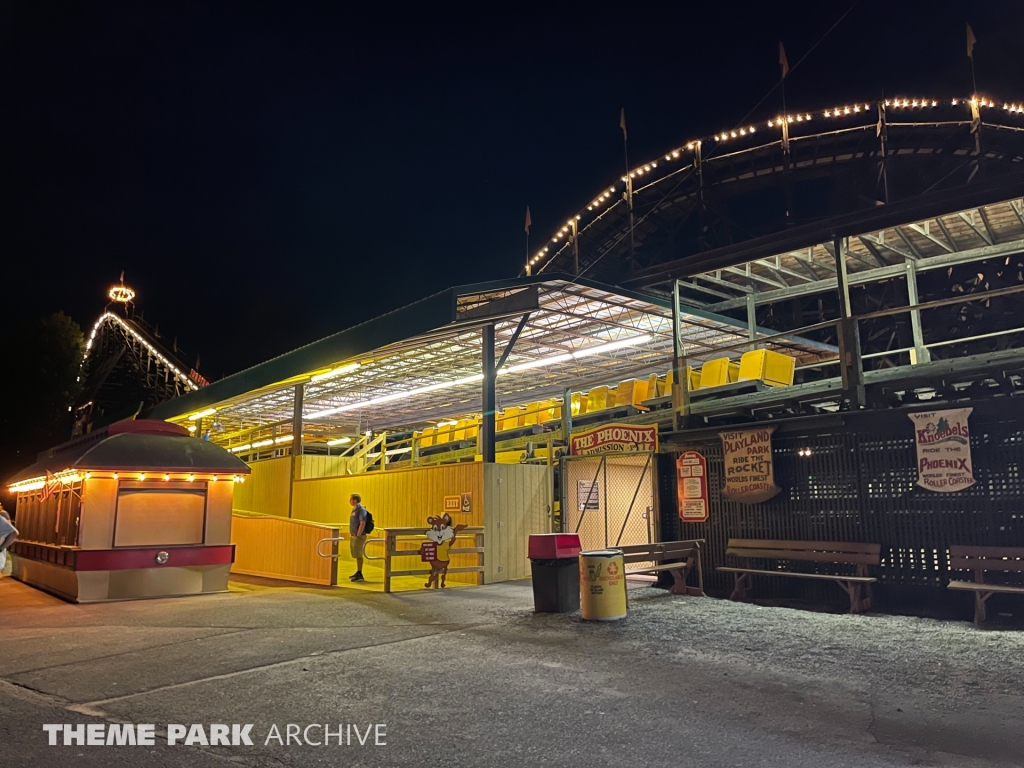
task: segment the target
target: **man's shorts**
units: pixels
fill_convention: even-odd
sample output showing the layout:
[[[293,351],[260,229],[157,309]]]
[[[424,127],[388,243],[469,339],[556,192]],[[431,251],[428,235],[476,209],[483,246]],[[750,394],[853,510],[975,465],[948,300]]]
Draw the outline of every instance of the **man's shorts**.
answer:
[[[350,536],[349,540],[350,548],[350,554],[352,558],[357,559],[364,557],[364,549],[367,536],[365,534],[361,536]]]

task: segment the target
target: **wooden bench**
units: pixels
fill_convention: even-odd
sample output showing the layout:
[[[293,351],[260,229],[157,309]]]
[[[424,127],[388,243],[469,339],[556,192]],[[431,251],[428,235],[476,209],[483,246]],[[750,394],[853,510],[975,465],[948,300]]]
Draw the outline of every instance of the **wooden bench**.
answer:
[[[1024,572],[1024,548],[976,546],[949,546],[950,566],[951,570],[970,570],[974,572],[974,581],[949,581],[948,589],[973,591],[975,601],[975,614],[974,621],[977,626],[986,620],[986,601],[992,594],[999,593],[1024,594],[1024,587],[1020,586],[992,584],[984,583],[984,571]]]
[[[627,567],[627,574],[655,574],[665,571],[672,573],[674,583],[670,590],[673,594],[700,596],[704,596],[701,560],[701,550],[704,540],[690,540],[688,541],[656,542],[647,544],[620,546],[613,548],[622,551],[624,564],[652,562],[656,565],[631,571]],[[695,569],[698,584],[695,588],[687,586],[688,574]],[[673,559],[680,562],[665,562]]]
[[[804,573],[780,570],[766,570],[747,567],[718,567],[717,571],[735,573],[735,585],[730,600],[745,600],[750,575],[780,576],[835,581],[848,593],[850,601],[850,613],[858,613],[871,607],[871,585],[878,579],[868,576],[867,567],[880,564],[880,545],[868,543],[769,540],[729,539],[726,554],[747,560],[748,565],[751,558],[836,563],[856,566],[856,575]]]

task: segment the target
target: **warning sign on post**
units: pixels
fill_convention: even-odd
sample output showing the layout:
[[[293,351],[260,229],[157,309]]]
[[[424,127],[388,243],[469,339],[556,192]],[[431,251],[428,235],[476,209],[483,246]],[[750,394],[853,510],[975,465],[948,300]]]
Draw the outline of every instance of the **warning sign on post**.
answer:
[[[596,480],[577,480],[577,489],[578,511],[583,512],[589,510],[598,510],[601,508],[600,489],[600,481]]]
[[[706,461],[703,455],[695,451],[688,451],[681,454],[676,460],[677,476],[677,504],[680,518],[684,522],[706,522],[709,516],[709,508]]]

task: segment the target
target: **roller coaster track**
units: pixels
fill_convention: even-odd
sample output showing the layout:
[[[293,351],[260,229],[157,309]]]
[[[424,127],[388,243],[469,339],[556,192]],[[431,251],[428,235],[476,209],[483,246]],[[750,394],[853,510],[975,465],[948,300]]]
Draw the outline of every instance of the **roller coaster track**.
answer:
[[[179,352],[169,350],[162,341],[157,330],[147,325],[141,318],[123,317],[108,309],[95,322],[87,339],[83,365],[83,390],[75,410],[75,432],[83,432],[89,423],[96,425],[132,415],[144,407],[149,407],[200,388],[209,383],[194,368],[181,362]]]

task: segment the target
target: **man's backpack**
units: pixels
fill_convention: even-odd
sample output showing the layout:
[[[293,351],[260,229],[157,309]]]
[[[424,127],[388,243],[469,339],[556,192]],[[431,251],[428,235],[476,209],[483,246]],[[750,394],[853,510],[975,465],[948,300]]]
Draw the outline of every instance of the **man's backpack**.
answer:
[[[372,514],[367,510],[366,511],[365,524],[363,532],[363,535],[369,534],[374,528],[374,522]]]

